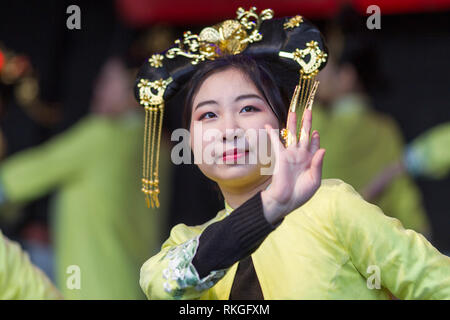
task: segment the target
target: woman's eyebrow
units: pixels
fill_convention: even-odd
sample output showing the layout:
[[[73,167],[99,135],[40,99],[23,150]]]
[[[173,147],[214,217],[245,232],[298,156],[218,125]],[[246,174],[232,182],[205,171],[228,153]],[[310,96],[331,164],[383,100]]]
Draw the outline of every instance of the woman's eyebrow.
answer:
[[[218,104],[217,101],[213,100],[205,100],[207,101],[203,101],[199,103],[198,103],[194,110],[194,111],[198,109],[198,108],[208,104]]]
[[[252,98],[256,98],[264,102],[265,102],[264,99],[259,96],[260,95],[254,94],[243,94],[245,95],[241,95],[235,98],[235,102],[241,100]]]
[[[240,95],[237,97],[236,97],[234,101],[236,102],[242,100],[252,98],[256,98],[264,102],[266,101],[256,94],[243,94],[245,95]],[[197,105],[194,110],[194,111],[203,106],[209,104],[218,104],[217,101],[213,100],[207,100],[199,103]]]

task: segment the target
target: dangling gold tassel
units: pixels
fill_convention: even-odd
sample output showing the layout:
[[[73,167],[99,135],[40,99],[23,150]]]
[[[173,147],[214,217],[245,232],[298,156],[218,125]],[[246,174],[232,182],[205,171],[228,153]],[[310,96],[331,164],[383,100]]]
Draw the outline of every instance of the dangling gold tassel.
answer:
[[[307,109],[311,110],[314,99],[319,83],[319,81],[314,81],[317,71],[310,74],[306,74],[300,69],[300,76],[299,83],[296,87],[292,98],[290,103],[289,112],[296,112],[297,116],[297,122],[295,131],[299,141],[305,136],[301,131],[303,119],[304,110]],[[290,131],[289,122],[289,118],[290,114],[288,114],[286,128],[281,131],[282,138],[284,139],[285,145],[286,147],[292,144],[294,139]]]
[[[156,158],[155,161],[155,169],[153,173],[154,179],[153,201],[155,204],[158,209],[160,205],[159,200],[159,195],[160,191],[159,186],[159,165],[160,147],[162,131],[162,125],[164,110],[164,104],[160,104],[158,107],[159,111],[157,114],[159,117],[157,132]]]
[[[163,103],[156,105],[151,105],[145,106],[144,150],[143,151],[143,166],[142,191],[145,193],[147,206],[152,208],[160,206],[159,199],[159,195],[160,191],[159,186],[159,153],[162,130],[162,124],[164,105]]]
[[[149,115],[150,111],[148,106],[145,106],[145,121],[144,134],[143,155],[143,162],[142,169],[143,167],[142,177],[143,175],[142,182],[142,191],[147,196],[145,197],[146,201],[147,207],[150,207],[149,199],[148,194],[149,186],[149,182],[147,172],[147,142],[149,138],[149,134],[148,130],[149,126]]]
[[[164,104],[163,96],[166,88],[172,82],[172,78],[155,80],[151,82],[147,79],[140,79],[138,84],[140,103],[144,107],[145,111],[144,146],[143,147],[143,166],[142,191],[144,191],[147,207],[160,207],[159,196],[160,191],[159,186],[159,160],[163,118]]]

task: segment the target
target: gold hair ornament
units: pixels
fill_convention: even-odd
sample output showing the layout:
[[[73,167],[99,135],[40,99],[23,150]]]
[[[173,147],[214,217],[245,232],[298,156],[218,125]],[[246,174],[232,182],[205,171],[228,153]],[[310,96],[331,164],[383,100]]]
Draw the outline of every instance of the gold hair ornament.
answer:
[[[148,207],[159,207],[159,200],[158,196],[160,192],[159,185],[159,154],[161,137],[164,106],[163,94],[168,85],[173,81],[169,78],[165,80],[161,79],[151,82],[145,79],[141,79],[138,85],[139,91],[140,104],[144,106],[145,112],[144,144],[143,149],[143,167],[142,190],[146,196],[146,202]]]
[[[295,133],[298,138],[297,141],[305,140],[305,134],[302,126],[304,110],[307,109],[311,110],[314,99],[319,83],[315,78],[321,65],[326,62],[327,56],[319,47],[317,41],[311,41],[306,44],[306,48],[302,50],[298,49],[291,53],[282,51],[279,52],[279,56],[291,59],[297,62],[300,66],[300,72],[299,83],[296,87],[290,104],[286,127],[287,128],[281,130],[281,135],[283,139],[286,147],[292,144],[294,140],[289,125],[290,112],[297,112],[297,122],[295,130]],[[301,130],[299,134],[299,129]]]
[[[274,14],[272,9],[265,9],[258,15],[254,6],[249,11],[245,11],[242,7],[237,10],[237,18],[234,20],[227,20],[213,26],[204,28],[198,35],[192,34],[189,30],[183,34],[183,39],[179,39],[174,42],[176,46],[168,50],[165,55],[166,58],[172,59],[179,55],[192,59],[191,63],[195,65],[202,61],[215,59],[226,54],[238,54],[245,50],[248,44],[262,40],[262,36],[259,32],[259,28],[263,20],[272,19]]]

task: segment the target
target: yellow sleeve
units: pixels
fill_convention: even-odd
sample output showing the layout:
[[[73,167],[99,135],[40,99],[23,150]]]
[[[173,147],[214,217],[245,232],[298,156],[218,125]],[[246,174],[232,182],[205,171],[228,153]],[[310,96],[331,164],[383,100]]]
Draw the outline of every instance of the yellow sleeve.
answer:
[[[140,285],[148,299],[164,300],[185,299],[190,300],[199,299],[207,293],[225,274],[225,270],[212,271],[209,275],[201,279],[191,262],[196,252],[198,245],[198,238],[205,227],[213,221],[204,225],[196,227],[189,227],[183,224],[179,224],[172,229],[169,239],[164,242],[160,252],[146,261],[141,268],[140,273]]]
[[[442,254],[427,241],[424,236],[412,230],[405,229],[398,219],[386,216],[378,207],[367,202],[350,186],[343,182],[335,186],[336,191],[333,195],[333,218],[338,238],[347,251],[352,262],[361,275],[367,278],[373,275],[374,270],[378,270],[382,286],[387,289],[399,299],[450,299],[450,258]]]
[[[61,293],[57,290],[43,272],[32,264],[29,259],[28,254],[23,251],[18,244],[11,241],[4,237],[0,231],[0,300],[8,300],[17,299],[21,300],[30,299],[36,300],[41,299],[62,299]]]
[[[423,234],[429,239],[431,232],[427,214],[423,205],[422,196],[418,187],[410,177],[404,174],[397,178],[383,191],[381,195],[374,203],[381,208],[386,215],[399,219],[405,228],[412,229]]]

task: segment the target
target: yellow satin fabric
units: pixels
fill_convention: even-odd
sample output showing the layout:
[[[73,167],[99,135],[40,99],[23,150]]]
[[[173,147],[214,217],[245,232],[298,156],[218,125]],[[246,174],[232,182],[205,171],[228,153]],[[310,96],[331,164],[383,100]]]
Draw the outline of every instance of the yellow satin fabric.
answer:
[[[252,256],[254,265],[265,299],[390,299],[389,292],[401,299],[450,299],[450,258],[440,253],[420,234],[412,230],[405,230],[399,220],[387,216],[376,206],[364,201],[351,186],[337,179],[322,180],[322,185],[313,197],[305,204],[288,215],[277,229],[270,234]],[[181,224],[174,227],[168,240],[163,244],[161,252],[151,258],[142,266],[140,284],[149,299],[169,299],[173,298],[163,290],[162,270],[168,266],[164,256],[171,247],[184,242],[200,233],[210,224],[225,218],[225,208],[215,218],[200,226],[191,227]],[[185,299],[228,299],[237,267],[237,263],[230,268],[225,276],[211,289],[200,292],[189,290],[180,298]],[[373,288],[373,283],[374,269],[379,271],[380,289]]]
[[[24,299],[62,299],[61,295],[42,271],[33,265],[30,261],[28,255],[22,250],[18,244],[9,240],[0,233],[0,300]]]

